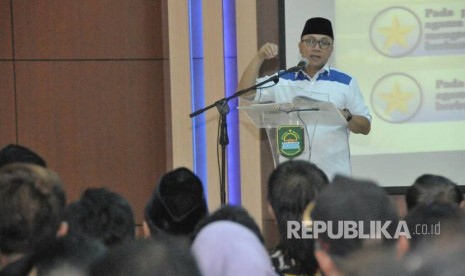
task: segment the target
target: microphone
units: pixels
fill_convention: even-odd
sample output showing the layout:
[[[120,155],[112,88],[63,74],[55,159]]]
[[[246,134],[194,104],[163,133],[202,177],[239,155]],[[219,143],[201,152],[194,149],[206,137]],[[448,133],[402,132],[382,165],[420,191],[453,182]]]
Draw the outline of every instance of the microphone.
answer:
[[[308,59],[306,58],[302,58],[302,60],[297,63],[297,65],[288,69],[279,71],[277,75],[273,77],[273,80],[275,84],[279,82],[279,78],[283,75],[285,75],[291,73],[299,72],[300,70],[304,70],[308,63]]]
[[[286,70],[287,73],[297,72],[301,70],[305,69],[308,63],[308,59],[307,58],[303,58],[297,65]]]

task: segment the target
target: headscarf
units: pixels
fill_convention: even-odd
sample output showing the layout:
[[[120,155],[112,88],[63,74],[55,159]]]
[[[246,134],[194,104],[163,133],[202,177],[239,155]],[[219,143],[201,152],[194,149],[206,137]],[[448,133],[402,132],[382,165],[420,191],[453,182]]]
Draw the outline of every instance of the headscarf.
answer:
[[[192,250],[203,276],[236,276],[240,275],[271,276],[276,276],[269,255],[264,246],[253,232],[244,226],[238,223],[230,221],[216,221],[205,226],[196,237],[192,246]]]

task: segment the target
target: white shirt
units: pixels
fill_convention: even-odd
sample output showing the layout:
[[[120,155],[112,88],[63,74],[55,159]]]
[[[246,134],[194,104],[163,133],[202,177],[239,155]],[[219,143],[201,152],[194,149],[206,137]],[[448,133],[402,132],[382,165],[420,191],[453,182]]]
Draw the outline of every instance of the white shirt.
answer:
[[[366,117],[371,123],[371,115],[360,90],[356,79],[347,74],[330,67],[327,65],[311,79],[304,71],[282,75],[276,85],[269,88],[270,84],[265,84],[263,89],[258,89],[254,101],[261,102],[290,103],[297,96],[304,96],[314,98],[318,100],[331,102],[340,109],[348,108],[353,115],[360,115]],[[352,176],[351,169],[350,158],[349,137],[350,131],[347,124],[335,126],[322,125],[317,123],[306,124],[307,134],[305,144],[307,150],[295,159],[305,159],[315,164],[326,173],[331,181],[336,174],[348,176]],[[257,80],[258,83],[270,78],[266,76]],[[288,160],[280,155],[279,163]]]

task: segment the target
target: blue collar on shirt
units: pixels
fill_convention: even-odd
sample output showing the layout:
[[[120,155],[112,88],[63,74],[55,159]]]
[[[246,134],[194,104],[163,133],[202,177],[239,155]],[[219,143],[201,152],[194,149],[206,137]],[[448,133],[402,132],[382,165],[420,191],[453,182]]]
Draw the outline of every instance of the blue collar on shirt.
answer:
[[[311,79],[308,75],[304,70],[300,70],[293,74],[286,74],[282,76],[281,77],[281,78],[291,80],[309,80]],[[329,65],[327,64],[318,72],[318,76],[316,80],[324,79],[328,79],[329,75],[330,75],[331,69]]]
[[[352,79],[352,77],[340,71],[330,68],[330,66],[329,65],[325,65],[319,72],[318,77],[315,79],[318,81],[322,80],[327,81],[333,81],[341,83],[348,85]],[[303,70],[297,71],[299,72],[282,75],[281,78],[292,81],[301,80],[310,80],[310,77]]]

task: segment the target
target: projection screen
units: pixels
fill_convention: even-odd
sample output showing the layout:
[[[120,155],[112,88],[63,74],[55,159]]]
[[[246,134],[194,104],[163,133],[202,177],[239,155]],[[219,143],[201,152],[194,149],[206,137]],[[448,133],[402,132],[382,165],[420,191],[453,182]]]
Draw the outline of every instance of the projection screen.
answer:
[[[304,24],[308,18],[318,16],[329,18],[333,23],[335,38],[334,51],[330,61],[331,65],[348,73],[357,78],[373,117],[371,133],[367,136],[352,134],[350,138],[353,177],[374,180],[382,186],[404,191],[421,174],[428,173],[446,176],[460,185],[465,185],[465,0],[425,0],[396,1],[390,0],[282,0],[281,7],[285,21],[281,40],[285,45],[286,67],[296,66],[300,57],[297,44]]]

